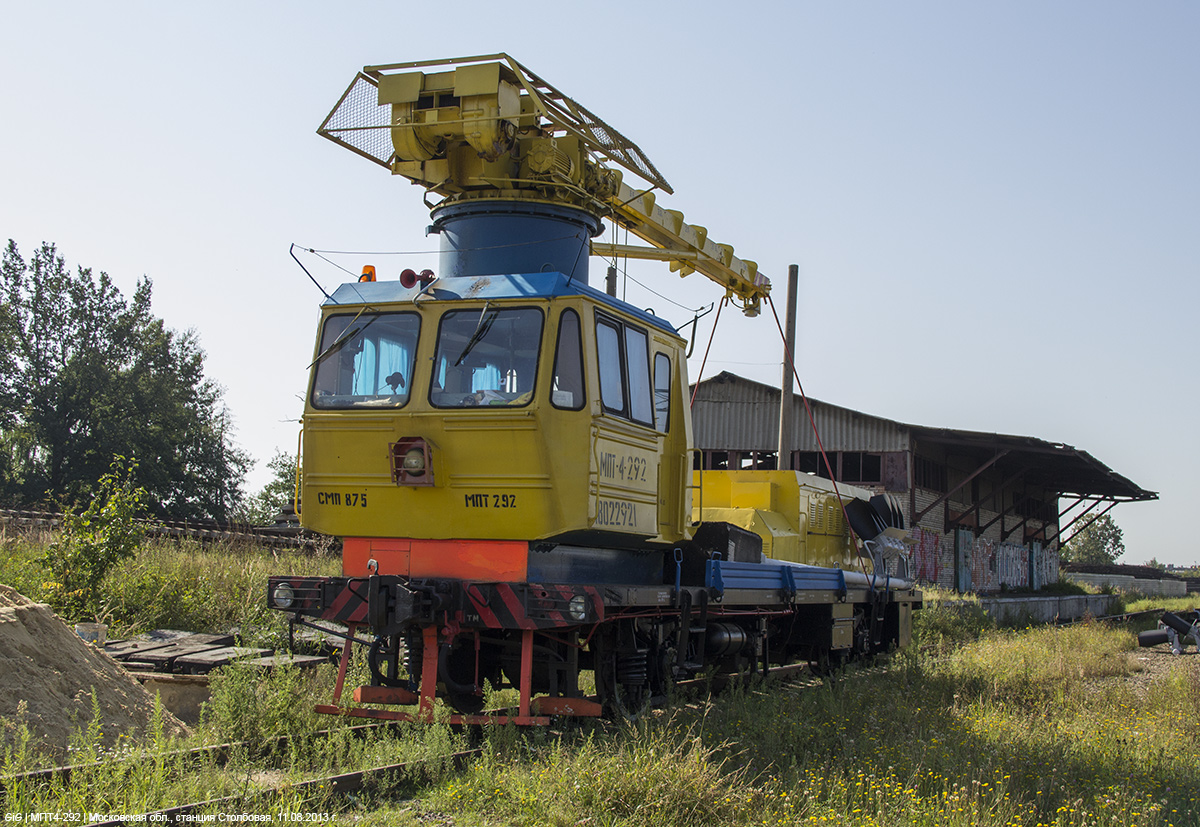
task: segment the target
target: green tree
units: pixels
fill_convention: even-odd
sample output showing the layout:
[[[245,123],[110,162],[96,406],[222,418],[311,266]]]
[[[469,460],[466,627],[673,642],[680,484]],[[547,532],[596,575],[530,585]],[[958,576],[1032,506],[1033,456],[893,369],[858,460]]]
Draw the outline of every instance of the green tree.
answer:
[[[284,508],[293,504],[295,498],[297,477],[296,457],[286,452],[278,450],[267,464],[274,476],[260,491],[245,500],[237,515],[238,521],[256,525],[268,525],[274,522],[276,515]]]
[[[1106,514],[1084,518],[1081,522],[1082,526],[1069,541],[1063,551],[1062,559],[1066,562],[1097,565],[1112,564],[1125,553],[1122,529]]]
[[[0,488],[7,500],[84,502],[115,456],[136,457],[135,483],[144,490],[157,513],[162,517],[228,519],[242,497],[241,487],[250,458],[233,444],[230,418],[219,386],[204,376],[204,354],[193,331],[177,334],[151,313],[152,283],[144,276],[127,300],[107,274],[80,267],[72,271],[53,244],[42,243],[27,263],[10,239],[0,262],[0,290],[6,312],[0,317],[0,334],[9,344],[0,363]]]

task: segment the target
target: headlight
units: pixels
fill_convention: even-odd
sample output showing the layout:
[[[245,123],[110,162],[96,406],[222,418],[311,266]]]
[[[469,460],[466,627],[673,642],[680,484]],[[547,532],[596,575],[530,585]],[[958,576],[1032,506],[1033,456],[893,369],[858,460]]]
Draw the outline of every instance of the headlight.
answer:
[[[432,447],[428,441],[422,437],[405,437],[389,444],[390,459],[392,474],[392,481],[398,485],[419,486],[434,486],[434,472],[432,462]]]
[[[419,476],[425,474],[425,451],[420,447],[415,447],[410,449],[405,453],[402,466],[404,471],[409,474],[415,476]]]
[[[294,590],[289,583],[278,583],[275,588],[272,595],[273,602],[276,607],[282,609],[288,609],[293,605],[295,598]]]
[[[568,605],[568,614],[574,620],[581,622],[586,620],[588,616],[588,606],[586,597],[583,595],[577,595],[571,599]]]

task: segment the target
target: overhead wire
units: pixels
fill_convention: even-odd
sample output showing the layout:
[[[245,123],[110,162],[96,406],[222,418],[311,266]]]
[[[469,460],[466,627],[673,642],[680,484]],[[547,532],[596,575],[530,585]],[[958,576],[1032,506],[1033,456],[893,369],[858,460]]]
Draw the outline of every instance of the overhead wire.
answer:
[[[822,460],[823,460],[844,518],[854,542],[854,546],[864,575],[868,574],[858,536],[854,530],[839,489],[836,477],[816,424],[811,404],[805,392],[796,367],[794,357],[789,346],[772,298],[768,293],[767,300],[782,339],[786,363],[790,367],[807,414]]]
[[[303,246],[300,248],[314,254],[371,256],[394,255],[427,255],[436,254],[437,251],[426,250],[414,251],[356,251],[320,250]],[[460,251],[475,252],[479,251],[503,249],[548,243],[566,240],[578,237],[578,233],[560,237],[477,247],[467,247],[455,248]]]
[[[695,397],[698,392],[701,380],[715,334],[719,322],[721,311],[725,305],[729,302],[729,298],[727,294],[719,304],[708,344],[705,351],[689,404],[689,407],[694,406]]]
[[[295,256],[294,249],[298,248],[312,254],[333,267],[356,279],[359,275],[327,257],[335,255],[362,256],[409,255],[434,255],[438,251],[356,251],[322,250],[292,243],[290,250],[292,257],[329,301],[333,301],[330,295]],[[499,245],[456,248],[461,252],[475,252],[502,249],[555,242],[577,238],[577,233],[563,237]],[[576,264],[580,255],[577,254]]]
[[[386,256],[429,255],[436,254],[436,251],[425,250],[403,251],[354,251],[317,249],[300,245],[294,245],[316,256],[332,266],[351,276],[357,277],[356,273],[327,258],[332,255],[367,256]],[[691,308],[660,293],[632,276],[628,272],[628,256],[622,266],[619,256],[614,256],[611,260],[612,265],[621,273],[626,282],[632,281],[640,287],[658,298],[687,312],[697,313],[703,308]],[[497,245],[457,248],[461,251],[472,252],[505,249],[561,241],[577,237],[572,235],[557,238]],[[628,244],[629,229],[625,227],[625,240]],[[623,288],[622,300],[626,299],[625,289]],[[608,257],[602,257],[607,263]]]
[[[623,288],[621,300],[625,301],[625,286],[631,281],[658,298],[681,309],[694,314],[699,313],[703,308],[692,308],[678,302],[660,293],[632,276],[628,272],[628,258],[626,254],[623,267],[620,256],[615,254],[611,259],[605,256],[599,257],[615,269],[623,276],[626,284]],[[625,242],[628,246],[629,236],[629,229],[625,227]],[[614,236],[622,229],[620,224],[615,224]]]

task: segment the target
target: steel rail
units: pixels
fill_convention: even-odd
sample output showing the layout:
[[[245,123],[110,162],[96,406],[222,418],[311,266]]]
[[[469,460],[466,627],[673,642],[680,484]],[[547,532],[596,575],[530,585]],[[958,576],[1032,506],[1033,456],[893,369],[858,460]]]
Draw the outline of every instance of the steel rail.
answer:
[[[1111,622],[1116,623],[1125,622],[1129,622],[1136,618],[1148,615],[1161,613],[1164,609],[1149,609],[1136,612],[1096,617],[1083,616],[1083,617],[1066,620],[1057,620],[1053,622],[1057,626],[1065,626],[1092,621],[1097,622]]]
[[[245,541],[271,546],[306,548],[318,545],[327,540],[324,536],[294,528],[281,528],[234,523],[224,524],[214,520],[172,520],[138,519],[138,523],[149,537],[163,537],[188,538],[204,541]],[[0,509],[0,524],[23,528],[61,528],[63,515],[59,512]]]
[[[405,762],[308,779],[298,782],[285,782],[276,786],[241,794],[188,803],[107,821],[93,822],[88,827],[117,827],[121,825],[156,823],[193,823],[193,814],[200,810],[227,807],[244,809],[247,803],[275,797],[284,793],[305,796],[319,791],[323,794],[356,792],[373,780],[408,771],[441,760],[451,760],[457,770],[461,770],[469,759],[481,754],[482,747],[454,753],[444,758]],[[792,664],[771,668],[767,678],[779,689],[793,687],[802,691],[823,686],[832,677],[815,675],[802,682],[797,676],[807,668],[808,664]],[[746,677],[735,673],[677,683],[676,687],[688,688],[707,685],[717,692]],[[832,676],[834,680],[863,678],[886,673],[888,666],[883,664],[854,670],[839,670]]]
[[[172,807],[140,814],[127,815],[110,821],[89,822],[89,827],[119,827],[127,825],[193,823],[192,814],[198,810],[225,807],[244,807],[246,802],[278,796],[285,793],[304,795],[319,792],[345,793],[359,791],[370,781],[426,765],[436,761],[451,760],[456,769],[463,769],[467,759],[479,755],[482,751],[480,747],[440,758],[406,762],[310,779],[296,783],[286,782],[279,785],[241,794],[182,804]]]
[[[211,756],[217,763],[224,763],[238,749],[256,750],[260,752],[272,751],[285,747],[294,737],[326,738],[336,733],[349,732],[359,738],[371,732],[395,727],[398,722],[387,721],[326,729],[300,736],[284,735],[273,736],[261,741],[239,741],[167,751],[161,757],[168,758],[183,756],[195,761]],[[5,790],[11,786],[24,782],[41,784],[57,780],[66,783],[74,773],[103,766],[108,762],[102,761],[45,768],[0,777],[0,790]],[[122,763],[144,760],[154,754],[139,750],[121,758]]]

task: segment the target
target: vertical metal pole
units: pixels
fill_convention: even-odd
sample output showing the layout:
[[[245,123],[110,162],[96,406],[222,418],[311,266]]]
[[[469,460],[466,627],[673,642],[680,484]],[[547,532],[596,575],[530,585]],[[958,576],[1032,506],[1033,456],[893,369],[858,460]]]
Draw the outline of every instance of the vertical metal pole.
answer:
[[[533,630],[523,630],[519,681],[520,685],[519,708],[519,722],[528,724],[531,713],[532,679]]]
[[[798,274],[798,265],[789,265],[786,319],[786,345],[782,368],[777,461],[777,468],[783,470],[792,470],[793,431],[793,388],[794,384],[793,363],[796,359],[795,341],[796,337],[796,329]]]
[[[418,715],[418,720],[429,723],[433,722],[434,707],[438,677],[439,648],[438,643],[438,628],[435,624],[423,628],[423,654]]]
[[[347,626],[347,637],[343,645],[333,696],[333,702],[335,705],[339,703],[343,691],[345,678],[351,655],[352,642],[359,624],[349,623]]]

